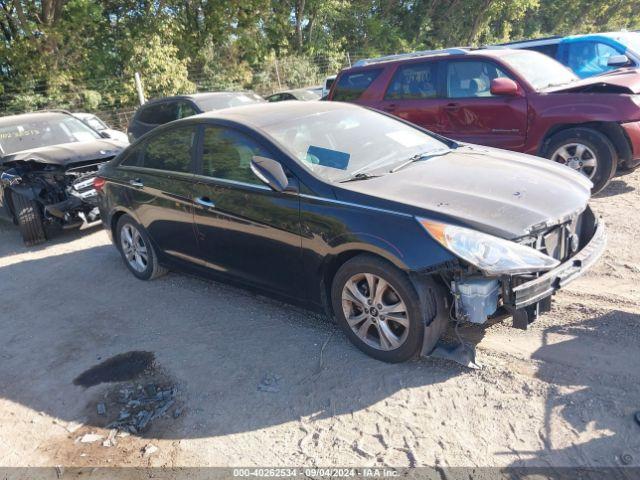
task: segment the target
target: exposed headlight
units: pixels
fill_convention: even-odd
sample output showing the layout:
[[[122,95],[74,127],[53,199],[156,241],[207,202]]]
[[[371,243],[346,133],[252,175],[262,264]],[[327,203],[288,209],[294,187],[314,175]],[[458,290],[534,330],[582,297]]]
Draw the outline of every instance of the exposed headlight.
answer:
[[[452,225],[434,222],[421,218],[416,218],[430,235],[447,249],[456,255],[489,275],[494,275],[528,273],[549,270],[559,265],[559,261],[532,248],[470,229]]]

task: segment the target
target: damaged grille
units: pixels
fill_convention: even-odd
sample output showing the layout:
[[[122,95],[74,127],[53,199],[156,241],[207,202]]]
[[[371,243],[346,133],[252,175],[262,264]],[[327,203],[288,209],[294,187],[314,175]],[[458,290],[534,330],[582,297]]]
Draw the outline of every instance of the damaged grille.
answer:
[[[91,204],[97,195],[97,194],[93,186],[93,181],[101,165],[112,158],[112,157],[99,161],[67,169],[65,173],[69,181],[69,186],[67,190],[69,194]]]
[[[585,210],[570,217],[561,223],[545,229],[541,229],[529,236],[522,239],[520,243],[536,249],[562,262],[570,258],[583,248],[591,239],[596,229],[597,220],[591,208],[587,207]]]
[[[591,214],[590,210],[585,210],[583,213],[575,215],[566,221],[558,225],[536,232],[532,235],[526,238],[522,243],[535,249],[553,258],[562,262],[568,259],[580,250],[580,249],[586,242],[584,238],[584,230],[585,216]]]

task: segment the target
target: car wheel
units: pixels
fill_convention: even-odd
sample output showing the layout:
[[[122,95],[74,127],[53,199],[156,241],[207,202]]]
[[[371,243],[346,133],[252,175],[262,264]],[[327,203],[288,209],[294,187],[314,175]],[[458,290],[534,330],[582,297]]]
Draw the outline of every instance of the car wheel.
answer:
[[[42,213],[40,206],[37,202],[13,191],[11,198],[15,217],[24,242],[26,246],[33,246],[45,242],[47,238],[45,231]]]
[[[422,312],[418,295],[413,285],[405,273],[385,261],[369,255],[359,255],[346,262],[338,269],[332,284],[332,306],[338,323],[352,342],[362,351],[375,358],[388,362],[401,362],[416,357],[420,352],[425,332]]]
[[[607,186],[616,171],[617,165],[617,155],[612,144],[606,136],[596,130],[585,128],[575,128],[562,131],[552,136],[545,150],[545,156],[552,160],[566,165],[581,173],[593,182],[592,193],[597,193]]]
[[[144,280],[150,280],[167,273],[167,269],[159,265],[156,252],[148,236],[145,231],[133,218],[128,215],[123,215],[118,221],[116,231],[117,244],[127,268],[138,278]]]

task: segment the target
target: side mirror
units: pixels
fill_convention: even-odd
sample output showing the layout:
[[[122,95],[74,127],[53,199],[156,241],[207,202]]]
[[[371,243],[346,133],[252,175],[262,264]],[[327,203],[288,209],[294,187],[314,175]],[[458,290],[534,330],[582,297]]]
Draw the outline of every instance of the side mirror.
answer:
[[[492,80],[490,86],[490,91],[492,95],[509,96],[515,96],[519,95],[519,88],[515,81],[509,78],[504,77],[500,77]]]
[[[99,131],[99,133],[102,138],[107,138],[107,139],[111,138],[111,136],[108,131],[104,130]]]
[[[623,67],[629,65],[630,61],[628,57],[626,55],[622,54],[620,55],[613,55],[608,58],[607,62],[607,66],[612,67]]]
[[[258,156],[254,156],[251,161],[250,167],[254,174],[262,181],[274,190],[280,192],[286,190],[289,182],[283,168],[279,162],[265,157]]]

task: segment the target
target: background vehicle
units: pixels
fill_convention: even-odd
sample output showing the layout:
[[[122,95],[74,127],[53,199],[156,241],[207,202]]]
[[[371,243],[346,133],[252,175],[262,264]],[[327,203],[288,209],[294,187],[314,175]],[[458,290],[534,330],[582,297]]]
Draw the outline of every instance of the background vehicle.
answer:
[[[130,122],[127,132],[130,140],[134,140],[156,127],[169,122],[204,112],[248,104],[265,102],[263,98],[253,92],[213,92],[209,93],[200,93],[168,97],[150,101],[139,107]]]
[[[0,203],[4,211],[19,227],[25,244],[32,245],[43,242],[55,228],[85,227],[98,220],[98,211],[93,180],[99,167],[122,151],[127,144],[102,137],[94,130],[72,115],[64,112],[41,112],[0,118]]]
[[[303,88],[301,89],[297,89],[284,91],[275,93],[264,98],[269,102],[275,102],[289,100],[309,101],[314,100],[319,100],[321,97],[321,93],[322,89]]]
[[[100,133],[104,138],[111,138],[120,142],[129,143],[129,141],[126,133],[111,128],[102,120],[94,114],[81,112],[74,112],[73,115],[82,121],[87,125]]]
[[[334,82],[337,77],[337,75],[332,75],[325,78],[323,85],[321,96],[324,99],[329,93]]]
[[[550,56],[571,69],[579,77],[584,78],[614,70],[623,67],[640,67],[640,33],[621,31],[595,34],[550,37],[539,39],[505,43],[500,45],[510,48],[533,50]]]
[[[640,74],[632,70],[580,80],[573,73],[556,61],[537,52],[508,49],[455,49],[370,60],[363,66],[342,70],[329,95],[329,100],[354,102],[390,113],[427,129],[464,142],[492,146],[546,157],[580,171],[594,183],[593,193],[604,188],[619,166],[632,169],[640,163],[640,109],[637,95],[640,91]]]
[[[421,352],[430,353],[453,315],[457,320],[484,323],[490,318],[513,315],[516,326],[524,327],[549,306],[551,293],[588,269],[604,249],[604,233],[588,206],[590,183],[582,176],[552,162],[500,150],[463,146],[391,117],[352,105],[324,102],[283,102],[228,109],[170,123],[140,140],[104,168],[96,180],[103,223],[119,249],[129,270],[139,279],[151,279],[174,267],[223,278],[230,278],[333,315],[352,341],[363,351],[385,361],[405,361]]]

